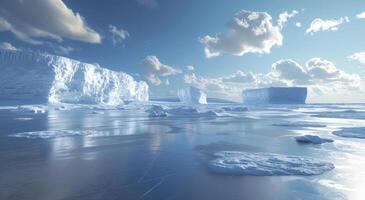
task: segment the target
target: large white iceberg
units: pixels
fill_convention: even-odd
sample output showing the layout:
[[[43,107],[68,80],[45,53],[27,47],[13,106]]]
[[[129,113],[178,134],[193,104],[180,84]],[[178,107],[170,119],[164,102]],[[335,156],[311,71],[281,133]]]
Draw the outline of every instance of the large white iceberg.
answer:
[[[133,77],[123,72],[118,72],[99,67],[98,65],[85,63],[75,60],[60,56],[51,55],[43,53],[37,53],[25,51],[14,51],[0,50],[0,66],[1,70],[0,79],[0,99],[3,101],[13,102],[38,103],[56,103],[60,102],[69,103],[82,103],[99,104],[116,105],[121,104],[125,101],[147,101],[149,97],[148,92],[148,85],[144,82],[136,82]]]
[[[307,94],[307,88],[303,87],[268,87],[270,88],[266,88],[252,89],[244,90],[242,94],[243,100],[244,103],[251,104],[304,104],[306,100]]]
[[[207,95],[202,91],[197,88],[190,86],[179,90],[178,92],[178,96],[181,102],[185,103],[186,104],[207,104]]]
[[[301,175],[303,176],[318,175],[330,170],[334,169],[334,165],[330,163],[320,161],[313,159],[296,156],[283,155],[270,153],[252,153],[248,152],[228,151],[222,151],[215,154],[216,158],[210,162],[210,168],[214,171],[220,173],[235,175],[269,176],[290,176]]]

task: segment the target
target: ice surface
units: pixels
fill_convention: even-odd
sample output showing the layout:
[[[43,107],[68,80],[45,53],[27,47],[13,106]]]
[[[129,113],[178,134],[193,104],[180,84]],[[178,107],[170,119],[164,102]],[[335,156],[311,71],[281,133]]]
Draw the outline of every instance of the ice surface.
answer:
[[[334,141],[332,139],[322,138],[318,136],[314,135],[302,135],[304,136],[299,136],[295,137],[295,140],[299,143],[309,143],[316,144],[329,143]]]
[[[248,111],[248,108],[247,107],[237,106],[226,106],[221,108],[223,109],[221,110],[228,111],[239,112],[243,112]]]
[[[315,114],[316,117],[327,118],[336,118],[353,119],[365,119],[365,112],[363,111],[357,111],[350,109],[349,110],[337,111],[324,112],[318,113]]]
[[[0,50],[0,66],[2,71],[0,75],[0,100],[7,101],[25,103],[48,103],[46,102],[57,103],[61,102],[70,103],[77,103],[118,105],[123,103],[123,101],[147,101],[149,97],[148,94],[148,85],[144,82],[138,82],[134,80],[132,76],[122,72],[117,72],[102,68],[97,65],[85,63],[64,57],[40,53],[36,53],[24,51],[12,51]]]
[[[81,136],[94,136],[103,135],[103,133],[99,131],[93,130],[83,130],[79,131],[75,130],[52,130],[50,131],[43,131],[25,132],[17,133],[9,135],[11,137],[23,138],[34,139],[46,139],[62,137]]]
[[[319,161],[314,159],[301,157],[297,156],[283,155],[270,153],[255,153],[232,151],[222,151],[214,154],[217,158],[210,162],[210,168],[214,171],[219,173],[235,175],[269,176],[294,176],[299,175],[303,176],[318,175],[330,170],[334,169],[334,165],[330,163],[326,162]]]
[[[342,128],[342,129],[338,131],[334,131],[333,134],[341,137],[354,138],[365,139],[365,127],[351,127],[347,128]]]
[[[179,90],[178,93],[178,94],[180,101],[186,104],[207,104],[207,95],[202,91],[197,88],[190,86]]]
[[[275,123],[271,125],[275,126],[292,127],[326,127],[326,125],[313,123],[305,122],[283,122],[281,123]]]
[[[307,88],[303,87],[272,87],[268,88],[254,89],[244,90],[242,94],[243,96],[243,102],[249,104],[304,104],[306,100],[307,94]]]

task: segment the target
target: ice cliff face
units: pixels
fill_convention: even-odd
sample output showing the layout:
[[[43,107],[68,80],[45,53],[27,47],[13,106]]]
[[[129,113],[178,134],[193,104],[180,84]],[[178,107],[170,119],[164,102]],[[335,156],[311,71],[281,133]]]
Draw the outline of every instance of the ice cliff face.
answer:
[[[178,94],[180,101],[186,104],[207,104],[207,97],[205,93],[197,88],[190,86],[179,90],[178,93]]]
[[[64,57],[52,55],[22,51],[14,51],[0,50],[0,101],[13,101],[29,103],[44,103],[48,102],[53,103],[61,102],[68,103],[78,103],[101,104],[116,105],[121,104],[125,101],[148,101],[149,97],[148,92],[148,85],[144,82],[136,82],[133,77],[125,73],[113,71],[91,64],[81,62]]]

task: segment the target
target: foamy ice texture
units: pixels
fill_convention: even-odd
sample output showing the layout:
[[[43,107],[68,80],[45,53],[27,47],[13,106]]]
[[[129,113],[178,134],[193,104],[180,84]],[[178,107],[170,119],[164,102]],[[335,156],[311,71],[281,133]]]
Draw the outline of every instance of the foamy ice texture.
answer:
[[[148,86],[144,81],[139,82],[135,81],[133,77],[125,73],[110,70],[103,68],[96,64],[83,63],[69,58],[41,53],[37,53],[25,51],[20,51],[0,50],[0,66],[1,70],[0,79],[0,101],[37,104],[52,103],[75,103],[116,105],[123,104],[124,101],[146,101],[149,99],[148,92]]]
[[[181,102],[185,103],[186,104],[207,104],[207,95],[202,91],[195,87],[190,86],[179,90],[178,91],[178,96]]]
[[[318,136],[314,135],[304,135],[302,136],[296,136],[295,139],[298,143],[309,143],[316,144],[329,143],[334,141],[332,139],[322,138]]]
[[[214,154],[217,158],[210,162],[210,167],[214,172],[233,175],[240,175],[263,176],[298,176],[296,175],[304,176],[319,175],[327,171],[334,169],[334,165],[330,163],[326,162],[319,161],[314,159],[301,157],[297,156],[283,155],[270,153],[255,153],[231,151],[222,151]]]
[[[352,138],[354,138],[365,139],[365,127],[351,127],[349,128],[342,128],[342,129],[338,131],[334,131],[333,134],[341,137]]]

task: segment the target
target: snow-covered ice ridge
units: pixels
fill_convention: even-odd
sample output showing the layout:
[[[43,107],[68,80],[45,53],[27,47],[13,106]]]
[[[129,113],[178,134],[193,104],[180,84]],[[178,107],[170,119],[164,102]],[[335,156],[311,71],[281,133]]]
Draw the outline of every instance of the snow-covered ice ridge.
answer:
[[[266,88],[252,89],[244,90],[242,94],[243,100],[244,103],[253,104],[304,104],[306,100],[307,96],[307,88],[305,87],[268,87],[270,88]]]
[[[269,153],[256,153],[232,151],[221,151],[214,154],[217,158],[210,162],[210,168],[214,171],[220,173],[234,175],[268,176],[293,176],[300,175],[305,176],[318,175],[330,170],[334,169],[334,165],[330,163],[316,160],[314,159],[297,156],[285,155]]]
[[[125,101],[146,101],[149,99],[148,90],[148,86],[144,81],[136,82],[132,76],[122,72],[118,72],[106,69],[94,64],[85,63],[65,57],[41,53],[25,51],[18,51],[0,50],[0,66],[1,70],[0,79],[0,99],[3,101],[13,101],[31,103],[57,103],[61,102],[68,103],[77,103],[98,104],[117,105],[121,104]]]

